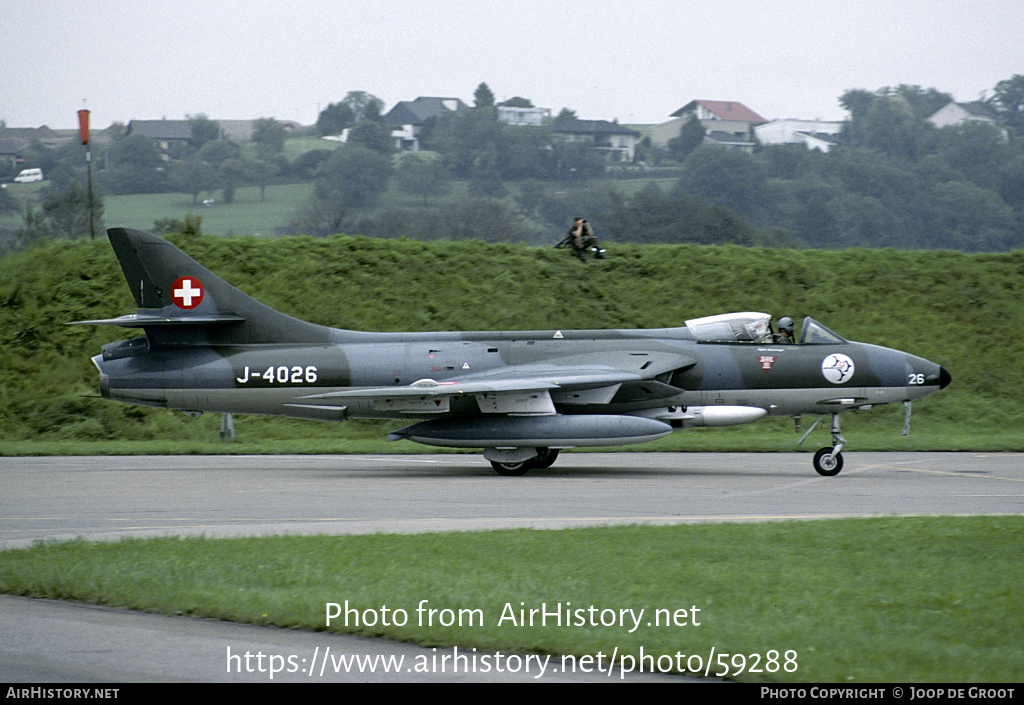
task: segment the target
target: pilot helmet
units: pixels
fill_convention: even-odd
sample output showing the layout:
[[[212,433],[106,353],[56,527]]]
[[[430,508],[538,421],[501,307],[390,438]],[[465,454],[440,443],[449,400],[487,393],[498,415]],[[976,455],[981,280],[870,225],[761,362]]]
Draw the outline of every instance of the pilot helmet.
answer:
[[[787,333],[792,335],[794,328],[794,322],[792,318],[788,317],[784,317],[779,320],[779,330]]]

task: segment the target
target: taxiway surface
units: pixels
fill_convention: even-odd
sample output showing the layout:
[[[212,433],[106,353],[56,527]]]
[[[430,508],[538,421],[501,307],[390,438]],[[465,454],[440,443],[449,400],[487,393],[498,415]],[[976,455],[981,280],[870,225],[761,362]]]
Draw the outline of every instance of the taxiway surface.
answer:
[[[453,531],[527,527],[541,529],[638,523],[663,524],[714,521],[757,521],[862,516],[1024,514],[1024,454],[936,453],[847,453],[845,470],[834,478],[819,477],[812,469],[809,454],[567,453],[551,469],[517,477],[498,477],[478,455],[114,457],[0,458],[0,549],[27,546],[38,540],[63,539],[113,540],[123,536],[192,535],[220,536],[285,534]],[[309,634],[2,596],[0,606],[0,680],[44,682],[110,680],[266,680],[266,673],[233,674],[225,672],[225,649],[311,654],[329,642],[341,653],[424,654],[416,647],[320,634]],[[508,673],[502,678],[529,680],[536,674]],[[496,672],[479,679],[496,680]]]
[[[514,528],[554,528],[635,523],[672,523],[901,515],[1024,514],[1024,454],[934,453],[848,453],[844,470],[834,478],[821,477],[813,471],[809,454],[565,453],[553,468],[519,477],[498,477],[478,455],[288,456],[169,456],[0,458],[0,548],[24,546],[40,539],[115,539],[122,536],[187,535],[225,536],[294,533],[396,533]]]

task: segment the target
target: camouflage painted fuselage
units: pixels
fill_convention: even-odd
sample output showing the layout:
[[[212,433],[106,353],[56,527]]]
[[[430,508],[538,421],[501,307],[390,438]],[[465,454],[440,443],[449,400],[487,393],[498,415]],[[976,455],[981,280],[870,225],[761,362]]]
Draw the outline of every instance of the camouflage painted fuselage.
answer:
[[[810,318],[804,320],[799,344],[775,344],[767,313],[736,313],[691,320],[684,327],[646,330],[565,330],[497,332],[377,333],[328,328],[292,318],[251,299],[162,239],[141,231],[114,229],[108,233],[139,308],[136,314],[86,323],[145,329],[144,335],[106,346],[93,360],[100,372],[102,395],[108,399],[193,412],[261,414],[339,421],[349,417],[410,418],[419,422],[391,436],[442,446],[486,448],[488,458],[519,458],[551,448],[610,445],[651,440],[680,427],[746,424],[768,415],[835,414],[844,410],[918,399],[946,387],[950,374],[935,363],[894,349],[847,341]]]

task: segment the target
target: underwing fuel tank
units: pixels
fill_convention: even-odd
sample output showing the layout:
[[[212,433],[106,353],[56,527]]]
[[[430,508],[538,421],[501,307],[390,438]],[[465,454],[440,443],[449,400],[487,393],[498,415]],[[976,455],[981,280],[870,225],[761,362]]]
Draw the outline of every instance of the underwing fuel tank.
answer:
[[[681,414],[668,417],[662,416],[657,417],[669,421],[675,427],[683,428],[702,427],[724,427],[752,423],[766,416],[767,410],[759,407],[739,406],[697,406],[682,410]]]
[[[388,437],[388,442],[405,439],[427,445],[450,447],[470,447],[489,448],[514,446],[553,447],[579,447],[608,446],[650,441],[669,435],[673,429],[669,424],[655,419],[623,415],[551,415],[517,417],[505,416],[452,419],[436,419],[415,424],[392,432]]]

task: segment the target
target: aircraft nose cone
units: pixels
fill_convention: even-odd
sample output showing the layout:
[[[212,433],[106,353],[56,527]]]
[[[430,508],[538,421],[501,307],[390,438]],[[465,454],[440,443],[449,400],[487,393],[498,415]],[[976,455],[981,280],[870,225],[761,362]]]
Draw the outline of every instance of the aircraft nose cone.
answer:
[[[951,382],[951,375],[948,370],[944,367],[940,366],[939,381],[940,390],[946,388]]]

